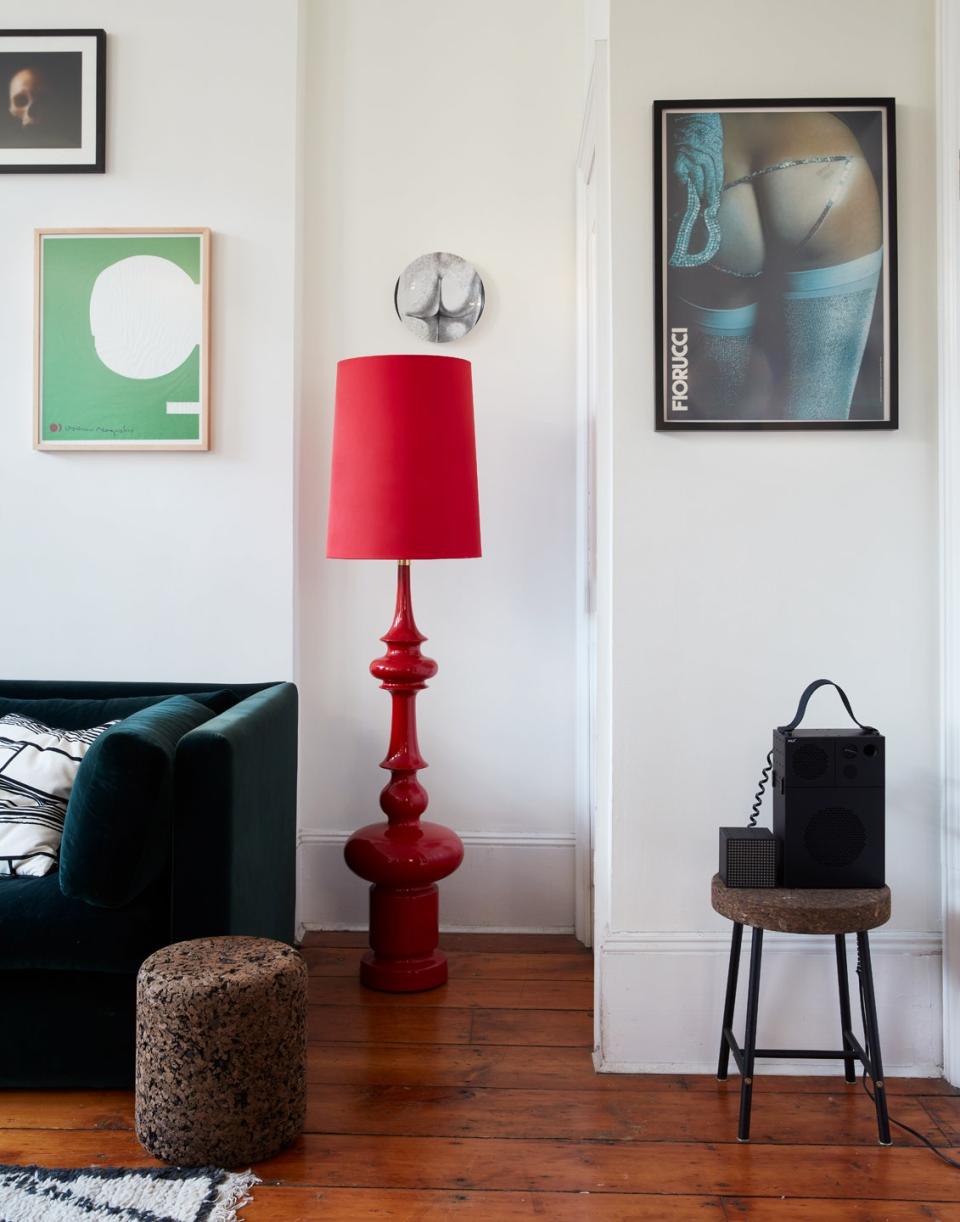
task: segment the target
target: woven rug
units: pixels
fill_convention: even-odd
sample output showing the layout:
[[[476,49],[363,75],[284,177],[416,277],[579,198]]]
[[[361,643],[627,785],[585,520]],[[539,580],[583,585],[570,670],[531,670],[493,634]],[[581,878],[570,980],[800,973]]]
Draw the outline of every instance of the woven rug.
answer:
[[[249,1190],[259,1180],[251,1173],[232,1173],[214,1168],[183,1169],[174,1167],[139,1169],[89,1167],[80,1169],[50,1169],[33,1166],[0,1166],[0,1222],[193,1222],[236,1222],[238,1209],[250,1201]]]

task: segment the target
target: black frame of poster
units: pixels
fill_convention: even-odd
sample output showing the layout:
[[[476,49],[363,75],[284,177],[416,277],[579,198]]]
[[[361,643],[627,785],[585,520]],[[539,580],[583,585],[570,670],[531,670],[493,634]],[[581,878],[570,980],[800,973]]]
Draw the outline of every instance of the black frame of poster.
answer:
[[[658,100],[653,103],[654,189],[655,368],[656,378],[654,401],[656,430],[678,431],[766,429],[898,429],[896,165],[895,104],[894,98],[797,98],[793,99],[768,99]],[[803,419],[764,418],[724,419],[678,419],[669,417],[670,396],[667,385],[666,280],[669,253],[665,199],[665,179],[664,114],[675,110],[713,112],[736,110],[788,110],[837,111],[865,109],[881,111],[883,127],[883,168],[880,174],[883,259],[879,290],[883,306],[883,347],[881,353],[881,384],[885,406],[885,418],[843,419],[829,418]]]
[[[92,40],[96,45],[95,120],[95,138],[94,161],[81,163],[59,162],[43,164],[29,164],[3,161],[0,149],[0,173],[105,173],[106,113],[106,61],[107,39],[105,30],[89,28],[52,29],[0,29],[0,39],[24,40],[72,38]],[[5,98],[1,100],[4,107],[8,104]]]

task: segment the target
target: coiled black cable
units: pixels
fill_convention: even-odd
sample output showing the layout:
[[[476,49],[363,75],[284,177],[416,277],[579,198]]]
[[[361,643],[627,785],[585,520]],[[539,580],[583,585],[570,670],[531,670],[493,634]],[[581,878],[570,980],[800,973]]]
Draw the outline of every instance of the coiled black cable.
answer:
[[[759,816],[763,794],[769,779],[769,775],[772,767],[772,761],[773,751],[771,750],[766,757],[766,765],[762,771],[752,809],[752,813],[749,820],[748,827],[752,828],[756,826],[756,823]]]

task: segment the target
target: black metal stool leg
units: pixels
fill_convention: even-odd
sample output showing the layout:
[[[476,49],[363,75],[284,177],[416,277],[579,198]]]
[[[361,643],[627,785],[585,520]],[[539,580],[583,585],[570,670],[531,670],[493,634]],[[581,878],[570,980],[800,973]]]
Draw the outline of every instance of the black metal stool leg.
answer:
[[[864,1007],[865,1042],[873,1081],[879,1140],[881,1145],[892,1145],[885,1092],[885,1085],[877,1017],[868,933],[863,931],[857,933],[861,985]]]
[[[849,1084],[856,1084],[857,1079],[853,1052],[848,1039],[848,1034],[851,1030],[851,1017],[847,963],[846,957],[845,934],[835,934],[841,1022],[842,1046],[845,1051],[849,1050],[851,1055],[844,1059],[845,1081]]]
[[[752,927],[750,964],[743,1057],[743,1073],[741,1085],[741,1091],[738,1140],[744,1142],[749,1141],[752,1091],[754,1068],[763,931],[760,927]]]
[[[726,1033],[732,1026],[734,1015],[742,939],[743,925],[734,921],[733,925],[722,1026],[717,1078],[722,1081],[727,1081],[730,1049]]]

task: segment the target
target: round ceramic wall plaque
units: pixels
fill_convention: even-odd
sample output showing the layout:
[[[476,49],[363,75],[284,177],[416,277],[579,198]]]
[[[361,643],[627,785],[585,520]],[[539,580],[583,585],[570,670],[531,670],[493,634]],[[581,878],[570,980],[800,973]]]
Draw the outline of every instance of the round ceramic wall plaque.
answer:
[[[406,327],[421,339],[430,342],[447,342],[461,338],[474,328],[482,313],[484,305],[484,289],[482,281],[472,264],[452,253],[435,252],[419,256],[404,269],[397,281],[395,289],[395,305],[398,316]]]

